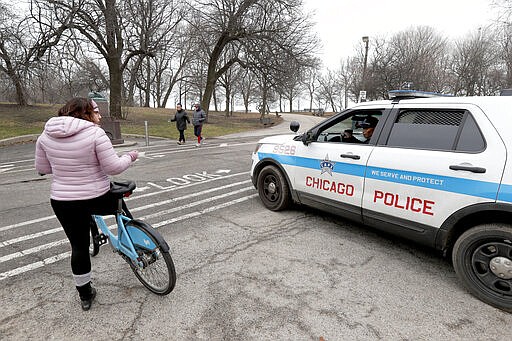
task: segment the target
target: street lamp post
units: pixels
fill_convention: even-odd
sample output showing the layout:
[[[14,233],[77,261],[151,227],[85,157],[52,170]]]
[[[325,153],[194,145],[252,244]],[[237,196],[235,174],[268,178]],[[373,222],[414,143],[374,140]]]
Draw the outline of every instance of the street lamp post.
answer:
[[[366,91],[366,78],[367,62],[368,54],[369,38],[368,36],[364,36],[363,35],[362,40],[365,44],[365,50],[363,67],[362,84],[362,90],[365,91]],[[363,97],[365,97],[364,100],[366,100],[366,96]]]

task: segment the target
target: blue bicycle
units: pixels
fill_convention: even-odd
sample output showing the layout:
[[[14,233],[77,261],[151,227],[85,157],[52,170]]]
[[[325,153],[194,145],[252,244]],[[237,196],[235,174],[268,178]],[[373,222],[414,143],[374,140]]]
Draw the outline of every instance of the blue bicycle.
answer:
[[[113,252],[117,252],[130,266],[136,276],[143,285],[152,292],[159,295],[166,295],[174,289],[176,278],[174,264],[170,254],[169,246],[161,235],[147,223],[134,219],[128,210],[123,198],[131,195],[136,186],[134,182],[112,182],[110,192],[118,196],[118,208],[114,215],[117,223],[117,236],[109,229],[102,216],[93,215],[91,221],[91,237],[90,252],[91,256],[97,256],[100,246],[108,242],[113,247]]]

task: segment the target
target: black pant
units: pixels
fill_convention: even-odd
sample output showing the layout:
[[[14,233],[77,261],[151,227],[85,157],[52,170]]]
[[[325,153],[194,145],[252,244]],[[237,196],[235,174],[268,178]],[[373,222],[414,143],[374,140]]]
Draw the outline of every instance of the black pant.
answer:
[[[184,130],[178,129],[180,135],[179,140],[180,141],[185,142],[185,139]]]
[[[69,240],[71,245],[71,267],[74,275],[88,274],[91,270],[91,265],[89,253],[91,215],[95,214],[100,215],[113,215],[117,209],[118,201],[117,197],[109,192],[103,195],[93,199],[70,201],[62,201],[51,199],[51,205]]]

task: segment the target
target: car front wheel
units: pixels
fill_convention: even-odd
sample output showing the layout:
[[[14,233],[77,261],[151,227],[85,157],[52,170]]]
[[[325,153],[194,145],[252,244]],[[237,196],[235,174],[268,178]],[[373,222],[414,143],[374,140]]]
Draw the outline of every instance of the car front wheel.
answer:
[[[452,255],[453,265],[458,276],[465,286],[474,296],[495,307],[512,313],[512,227],[504,224],[484,224],[470,229],[462,234],[455,243]]]
[[[271,165],[263,168],[258,176],[257,183],[259,196],[265,206],[272,211],[277,211],[285,209],[289,206],[290,200],[289,187],[285,177],[277,167]]]

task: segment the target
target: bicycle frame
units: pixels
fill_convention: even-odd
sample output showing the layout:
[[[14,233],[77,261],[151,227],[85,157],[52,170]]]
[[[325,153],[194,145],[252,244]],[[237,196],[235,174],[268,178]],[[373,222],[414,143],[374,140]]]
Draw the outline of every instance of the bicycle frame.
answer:
[[[133,220],[118,212],[115,215],[118,231],[117,235],[112,232],[105,222],[102,216],[96,215],[92,215],[97,225],[104,235],[108,236],[110,243],[114,250],[126,256],[131,259],[133,263],[141,267],[144,265],[140,260],[138,255],[135,249],[135,245],[152,250],[158,246],[154,242],[138,229],[127,230],[125,223],[126,222]]]

